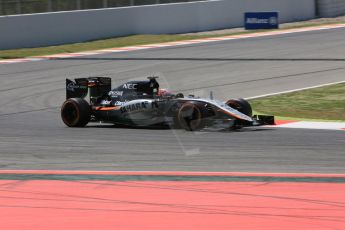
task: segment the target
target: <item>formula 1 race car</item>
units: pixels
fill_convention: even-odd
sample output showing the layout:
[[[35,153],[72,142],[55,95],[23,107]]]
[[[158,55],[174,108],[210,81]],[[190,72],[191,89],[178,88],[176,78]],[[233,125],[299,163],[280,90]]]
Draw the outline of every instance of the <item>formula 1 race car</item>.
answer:
[[[89,78],[78,78],[73,81],[66,78],[66,100],[63,104],[61,110],[61,116],[64,123],[70,127],[84,127],[90,122],[97,122],[112,123],[116,125],[135,127],[149,127],[153,126],[172,127],[179,127],[189,131],[200,130],[206,127],[220,127],[230,129],[238,129],[247,126],[270,125],[274,124],[274,116],[252,116],[252,109],[249,103],[243,99],[232,99],[225,102],[214,100],[211,95],[210,99],[198,98],[191,95],[187,97],[180,93],[175,94],[160,88],[156,77],[148,77],[148,80],[142,81],[131,81],[121,85],[113,90],[111,88],[111,78],[101,77],[91,77]],[[84,99],[89,97],[89,102]]]

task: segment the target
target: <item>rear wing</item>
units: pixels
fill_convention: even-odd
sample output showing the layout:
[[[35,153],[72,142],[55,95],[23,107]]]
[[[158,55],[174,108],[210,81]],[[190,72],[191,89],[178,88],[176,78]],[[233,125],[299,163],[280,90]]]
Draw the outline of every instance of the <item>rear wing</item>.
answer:
[[[86,78],[77,78],[79,79],[75,79],[75,81],[69,80],[71,79],[66,79],[66,100],[70,98],[83,98],[87,96],[88,90],[88,79]]]
[[[77,78],[73,81],[69,79],[66,79],[66,99],[73,98],[84,98],[88,96],[89,95],[91,104],[96,101],[100,97],[107,93],[111,90],[111,78],[105,77],[91,77],[89,78]]]

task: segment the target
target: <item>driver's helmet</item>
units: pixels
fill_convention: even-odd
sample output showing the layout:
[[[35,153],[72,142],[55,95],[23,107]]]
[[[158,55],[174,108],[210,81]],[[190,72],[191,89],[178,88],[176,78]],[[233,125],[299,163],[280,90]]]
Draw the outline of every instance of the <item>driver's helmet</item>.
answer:
[[[170,91],[169,91],[166,89],[159,89],[157,95],[161,97],[168,96],[173,96],[174,94]]]

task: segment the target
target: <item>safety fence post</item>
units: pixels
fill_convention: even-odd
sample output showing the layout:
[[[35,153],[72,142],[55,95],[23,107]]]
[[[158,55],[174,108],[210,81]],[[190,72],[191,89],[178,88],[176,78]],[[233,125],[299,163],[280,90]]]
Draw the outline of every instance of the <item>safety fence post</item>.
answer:
[[[21,14],[21,0],[17,0],[16,3],[16,14]]]
[[[77,0],[76,4],[77,2],[77,6],[76,6],[78,11],[79,10],[81,9],[81,0]]]
[[[50,12],[52,11],[52,0],[48,0],[47,5],[47,11]]]

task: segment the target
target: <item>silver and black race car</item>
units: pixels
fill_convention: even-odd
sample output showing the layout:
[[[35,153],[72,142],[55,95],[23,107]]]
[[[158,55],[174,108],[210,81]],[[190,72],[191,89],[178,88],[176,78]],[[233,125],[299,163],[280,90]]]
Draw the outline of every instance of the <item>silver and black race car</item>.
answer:
[[[101,77],[92,77],[88,78],[78,78],[73,81],[66,78],[66,99],[61,108],[61,116],[64,123],[70,127],[84,127],[90,122],[112,123],[116,125],[135,127],[170,127],[183,128],[190,131],[200,130],[206,127],[220,127],[230,129],[238,129],[246,126],[269,125],[274,124],[274,117],[270,116],[252,116],[252,109],[249,103],[243,99],[232,99],[225,102],[214,100],[212,96],[208,99],[195,97],[191,95],[187,97],[180,93],[175,94],[160,88],[156,77],[148,77],[148,80],[142,81],[131,81],[121,85],[115,89],[111,89],[111,78]],[[85,98],[89,98],[88,102]]]

